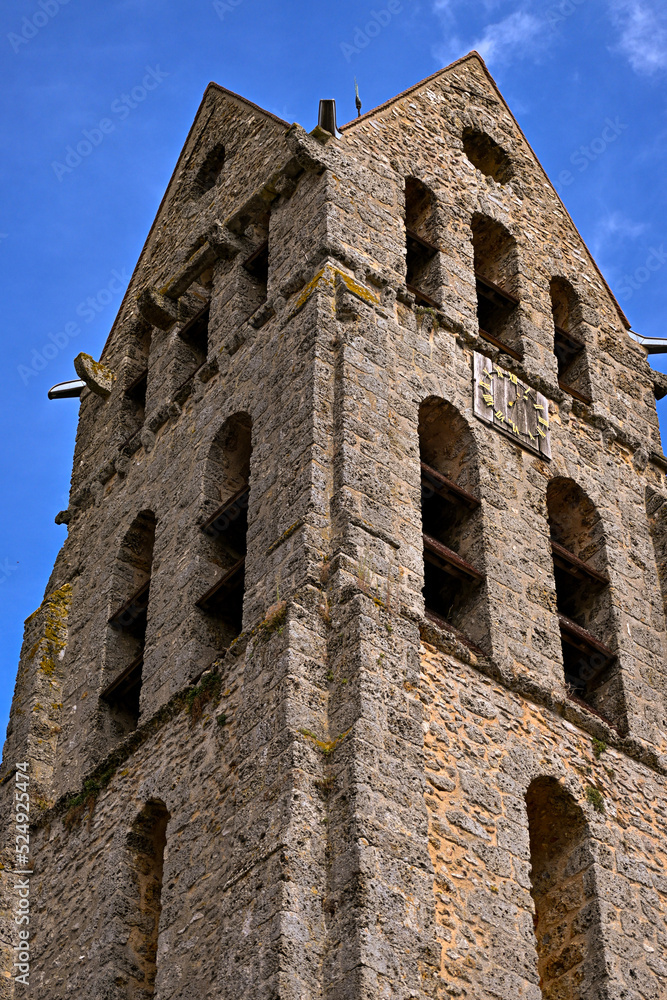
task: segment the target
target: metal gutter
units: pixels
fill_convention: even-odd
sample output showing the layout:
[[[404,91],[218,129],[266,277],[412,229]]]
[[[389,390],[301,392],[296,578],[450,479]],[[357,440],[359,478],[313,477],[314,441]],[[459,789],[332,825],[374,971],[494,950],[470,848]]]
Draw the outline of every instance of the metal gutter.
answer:
[[[628,335],[636,342],[646,349],[648,355],[667,354],[667,338],[658,338],[642,337],[629,329]]]

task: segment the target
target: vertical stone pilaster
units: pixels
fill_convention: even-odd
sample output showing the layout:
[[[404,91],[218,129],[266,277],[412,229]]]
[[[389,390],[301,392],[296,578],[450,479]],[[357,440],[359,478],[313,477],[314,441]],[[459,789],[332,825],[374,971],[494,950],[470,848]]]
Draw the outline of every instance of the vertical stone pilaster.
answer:
[[[329,729],[336,744],[332,755],[329,830],[330,871],[328,901],[327,995],[332,998],[420,997],[432,994],[432,978],[438,964],[434,944],[433,875],[427,848],[427,825],[423,797],[423,743],[421,703],[415,693],[419,683],[419,638],[417,626],[401,615],[399,542],[392,536],[392,471],[387,466],[388,401],[385,332],[374,307],[345,282],[339,286],[334,402],[334,492],[332,498],[332,552]]]

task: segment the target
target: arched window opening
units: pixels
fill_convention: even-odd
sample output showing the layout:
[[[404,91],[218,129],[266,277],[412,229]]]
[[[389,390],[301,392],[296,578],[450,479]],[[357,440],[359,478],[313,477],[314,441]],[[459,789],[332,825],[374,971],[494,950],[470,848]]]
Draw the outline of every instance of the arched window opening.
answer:
[[[181,402],[189,395],[194,377],[207,361],[209,345],[209,333],[210,305],[206,303],[182,328],[177,335],[181,348],[178,353],[178,388],[175,394],[176,401]]]
[[[244,262],[242,267],[240,292],[244,301],[243,312],[247,320],[267,301],[268,295],[269,265],[269,244],[270,212],[267,211],[247,228],[246,235],[254,249]]]
[[[224,143],[216,143],[207,152],[196,174],[193,184],[193,196],[198,197],[210,190],[217,185],[224,165],[226,153]]]
[[[206,618],[213,645],[220,650],[226,649],[242,631],[245,570],[247,543],[250,466],[252,447],[252,425],[248,414],[240,413],[228,419],[214,440],[209,457],[206,476],[207,506],[215,508],[202,526],[207,566],[217,579],[196,603]]]
[[[470,128],[464,130],[462,138],[464,151],[469,161],[485,175],[492,178],[502,185],[508,183],[514,175],[514,168],[509,156],[504,149],[489,136],[481,130]]]
[[[518,248],[515,240],[503,226],[486,216],[475,215],[471,223],[477,298],[477,312],[481,336],[516,359],[521,359],[521,346],[518,289]]]
[[[562,278],[556,278],[551,281],[550,289],[555,332],[554,337],[554,349],[558,365],[558,378],[561,389],[584,403],[591,404],[590,383],[585,345],[577,334],[577,330],[581,325],[581,306],[577,295],[571,284]]]
[[[156,521],[151,511],[143,511],[135,520],[123,541],[118,559],[114,578],[115,588],[122,595],[119,605],[108,621],[111,628],[107,651],[107,671],[113,678],[100,697],[109,705],[113,721],[121,734],[137,727],[140,711],[140,697],[147,624]]]
[[[406,243],[407,247],[406,264],[406,284],[410,292],[415,295],[417,304],[428,307],[440,307],[437,300],[439,288],[438,261],[435,202],[433,194],[428,187],[415,178],[407,178],[405,187],[406,223]]]
[[[431,399],[421,405],[419,417],[419,431],[422,491],[421,496],[424,555],[424,594],[426,614],[460,633],[468,641],[483,645],[487,644],[488,620],[483,573],[476,567],[483,566],[482,526],[480,502],[477,497],[478,485],[478,464],[475,446],[469,429],[458,411],[442,399]]]
[[[573,798],[555,779],[543,777],[535,780],[529,787],[526,799],[529,829],[531,861],[531,890],[535,908],[534,921],[541,992],[545,1000],[590,1000],[597,998],[605,972],[601,959],[603,952],[600,913],[594,887],[593,860],[584,814]]]
[[[576,699],[583,701],[611,722],[621,722],[625,716],[624,696],[619,666],[615,654],[609,646],[614,637],[611,596],[607,573],[605,544],[602,523],[596,508],[580,487],[570,479],[555,479],[548,485],[547,504],[565,678],[569,693]]]
[[[146,998],[154,996],[157,967],[157,957],[159,926],[162,907],[162,896],[164,861],[167,840],[166,833],[170,816],[163,802],[154,800],[148,802],[135,821],[127,840],[130,869],[130,896],[126,910],[129,924],[129,935],[127,945],[127,972],[119,969],[119,978],[128,989],[127,995],[133,998]]]

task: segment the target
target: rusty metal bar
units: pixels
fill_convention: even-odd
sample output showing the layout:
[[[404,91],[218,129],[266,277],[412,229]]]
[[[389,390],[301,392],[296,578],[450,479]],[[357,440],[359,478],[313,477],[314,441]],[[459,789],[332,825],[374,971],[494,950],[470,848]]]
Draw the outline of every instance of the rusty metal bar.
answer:
[[[406,236],[408,240],[417,244],[420,248],[425,250],[432,255],[436,253],[440,252],[438,247],[432,244],[419,235],[416,231],[406,227]]]
[[[597,571],[587,563],[580,559],[566,548],[558,543],[552,540],[551,545],[555,565],[562,569],[577,579],[587,578],[599,584],[606,585],[610,584],[607,576]]]
[[[513,308],[519,305],[520,300],[504,289],[477,272],[475,274],[477,288],[477,292],[497,305],[500,305],[506,308]]]
[[[123,629],[128,627],[132,624],[147,610],[149,597],[150,583],[150,578],[109,618],[109,624],[114,627],[119,629]],[[127,615],[130,615],[130,622],[124,623],[121,619]]]
[[[207,612],[213,599],[221,590],[234,590],[240,583],[242,586],[242,576],[245,564],[245,557],[237,562],[233,567],[196,602],[196,607]],[[241,580],[235,579],[241,574]]]
[[[118,696],[123,697],[125,696],[138,685],[141,684],[143,663],[143,650],[123,672],[108,685],[100,695],[101,699],[106,701],[115,700]]]
[[[237,506],[241,509],[247,508],[248,504],[250,489],[249,485],[245,484],[241,489],[231,497],[202,525],[201,530],[207,534],[217,534],[221,529],[211,530],[215,525],[216,521],[225,516],[229,510]]]
[[[456,484],[441,473],[421,460],[422,482],[426,479],[435,491],[443,495],[448,499],[463,503],[471,510],[477,509],[480,505],[480,501],[475,496]]]
[[[498,338],[484,330],[481,327],[479,331],[481,337],[516,360],[522,361],[522,354],[502,341]]]
[[[459,577],[463,576],[472,579],[476,582],[484,581],[484,575],[480,573],[469,563],[453,551],[429,535],[423,534],[424,552],[426,558],[431,557],[429,560],[452,575]]]

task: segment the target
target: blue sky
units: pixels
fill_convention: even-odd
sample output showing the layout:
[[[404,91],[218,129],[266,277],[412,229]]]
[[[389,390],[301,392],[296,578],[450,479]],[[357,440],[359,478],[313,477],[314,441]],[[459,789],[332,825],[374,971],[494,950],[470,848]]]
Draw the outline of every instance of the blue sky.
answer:
[[[48,386],[74,376],[72,358],[82,350],[98,357],[207,82],[213,79],[291,122],[314,127],[320,97],[337,98],[340,123],[354,117],[354,76],[367,111],[475,47],[481,52],[636,330],[646,336],[667,336],[663,298],[667,273],[667,194],[661,178],[667,176],[667,0],[446,0],[313,3],[255,0],[107,0],[103,5],[74,0],[15,0],[0,13],[1,139],[0,265],[5,284],[2,330],[3,371],[2,504],[0,551],[0,730],[5,730],[25,619],[38,605],[66,528],[54,525],[54,514],[66,507],[78,406],[76,401],[47,402]],[[653,365],[667,371],[667,359],[656,358]],[[660,415],[667,428],[667,405]]]

